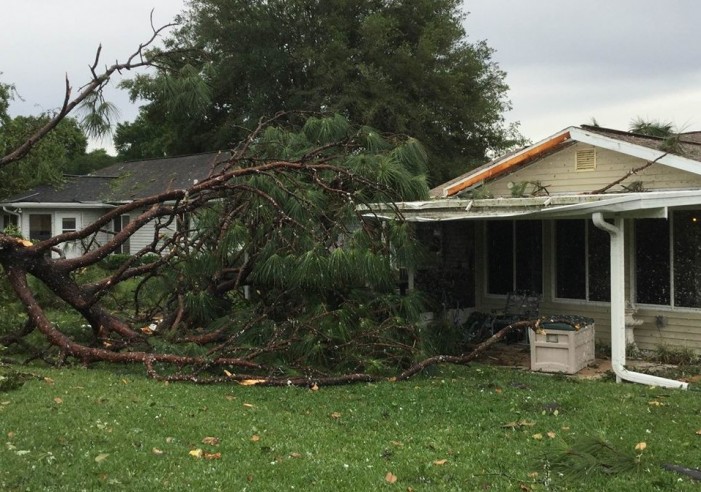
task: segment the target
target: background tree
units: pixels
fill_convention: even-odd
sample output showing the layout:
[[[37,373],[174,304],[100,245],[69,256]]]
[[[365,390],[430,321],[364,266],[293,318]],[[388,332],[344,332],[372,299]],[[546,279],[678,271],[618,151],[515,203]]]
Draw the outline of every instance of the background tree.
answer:
[[[503,73],[491,59],[492,51],[484,42],[467,43],[459,0],[369,0],[329,2],[318,0],[192,0],[183,16],[182,25],[166,43],[179,54],[168,59],[167,72],[140,76],[125,84],[133,97],[148,100],[134,123],[119,125],[114,141],[122,157],[160,156],[223,149],[240,140],[260,117],[282,110],[332,111],[343,115],[351,121],[391,133],[413,135],[427,147],[432,182],[445,180],[484,160],[486,151],[506,148],[514,143],[515,132],[504,126],[503,114],[509,107]],[[191,102],[193,95],[204,101],[198,108],[185,110],[182,102]]]
[[[68,169],[71,162],[85,155],[88,141],[82,129],[74,118],[66,118],[57,125],[56,129],[35,145],[25,158],[14,167],[0,169],[0,198],[4,198],[41,184],[48,184],[57,185],[61,183],[64,174]],[[8,117],[0,129],[0,151],[5,151],[17,147],[51,119],[49,115],[40,116],[24,116]]]

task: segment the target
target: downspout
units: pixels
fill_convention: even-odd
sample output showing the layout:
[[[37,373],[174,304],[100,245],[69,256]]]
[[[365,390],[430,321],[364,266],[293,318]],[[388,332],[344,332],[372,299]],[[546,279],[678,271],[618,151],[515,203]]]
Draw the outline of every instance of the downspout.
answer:
[[[598,212],[592,214],[592,221],[597,228],[609,233],[610,237],[610,262],[611,296],[610,306],[611,320],[611,348],[612,368],[616,376],[617,382],[624,380],[654,386],[681,389],[688,389],[688,383],[636,372],[630,371],[625,368],[626,361],[625,318],[625,260],[624,237],[624,218],[616,217],[613,224],[604,220],[602,213]]]
[[[19,217],[20,217],[21,214],[19,212],[10,210],[5,206],[3,206],[2,209],[5,213]]]

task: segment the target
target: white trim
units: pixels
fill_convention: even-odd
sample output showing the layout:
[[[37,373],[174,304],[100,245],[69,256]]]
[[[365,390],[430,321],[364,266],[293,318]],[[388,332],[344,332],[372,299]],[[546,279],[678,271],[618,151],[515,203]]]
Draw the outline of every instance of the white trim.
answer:
[[[21,209],[84,209],[88,208],[92,209],[109,208],[113,208],[116,206],[100,202],[89,203],[81,202],[15,202],[13,203],[7,203],[1,204],[5,207],[13,207]]]
[[[577,127],[570,127],[568,130],[572,139],[580,142],[585,143],[609,150],[615,151],[650,161],[655,161],[670,167],[699,175],[701,175],[701,162],[666,152],[642,146],[581,129]]]
[[[425,202],[403,202],[392,205],[384,204],[375,204],[358,208],[365,217],[392,220],[397,219],[400,214],[409,222],[434,222],[450,220],[471,220],[505,218],[525,218],[532,219],[559,218],[588,218],[593,213],[600,212],[608,215],[615,214],[633,218],[667,218],[671,207],[701,206],[701,190],[676,190],[670,191],[591,195],[573,195],[544,197],[455,200],[448,199]]]

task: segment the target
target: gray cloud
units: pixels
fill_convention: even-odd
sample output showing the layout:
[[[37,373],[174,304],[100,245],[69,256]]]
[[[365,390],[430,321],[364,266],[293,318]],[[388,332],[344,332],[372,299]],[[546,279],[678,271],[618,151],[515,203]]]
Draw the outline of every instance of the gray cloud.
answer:
[[[507,74],[513,109],[506,117],[509,122],[520,120],[525,137],[538,140],[567,126],[587,122],[594,116],[602,125],[625,129],[636,116],[672,121],[689,129],[701,129],[701,28],[701,3],[696,0],[677,0],[670,2],[655,0],[589,0],[582,2],[555,0],[466,0],[464,7],[469,13],[464,24],[470,41],[485,40],[495,50],[494,59]],[[12,2],[3,10],[3,28],[0,32],[0,81],[14,83],[25,101],[16,101],[11,107],[12,114],[33,114],[58,107],[63,97],[64,78],[67,74],[75,90],[89,78],[88,66],[92,61],[98,44],[103,43],[103,64],[124,58],[150,35],[149,12],[155,7],[154,24],[165,24],[184,8],[184,0],[25,0]],[[137,108],[122,90],[110,89],[108,96],[120,109],[122,121],[130,121],[137,115]],[[110,146],[105,140],[97,145]]]

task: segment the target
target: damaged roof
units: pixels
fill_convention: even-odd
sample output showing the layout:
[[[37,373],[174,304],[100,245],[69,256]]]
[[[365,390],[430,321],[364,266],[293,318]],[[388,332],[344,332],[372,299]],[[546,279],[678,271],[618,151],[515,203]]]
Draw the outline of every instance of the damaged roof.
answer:
[[[460,192],[490,179],[515,170],[547,155],[561,150],[577,142],[582,142],[625,153],[649,160],[654,160],[669,166],[701,174],[701,132],[690,132],[673,135],[669,137],[657,137],[592,126],[584,125],[580,127],[569,127],[537,143],[508,153],[430,190],[430,196],[435,199],[454,196]]]

